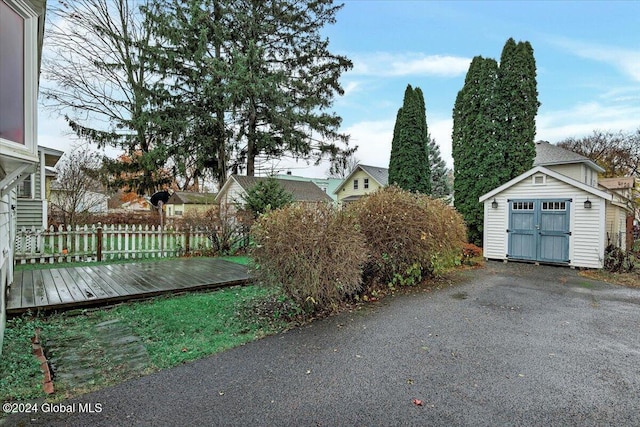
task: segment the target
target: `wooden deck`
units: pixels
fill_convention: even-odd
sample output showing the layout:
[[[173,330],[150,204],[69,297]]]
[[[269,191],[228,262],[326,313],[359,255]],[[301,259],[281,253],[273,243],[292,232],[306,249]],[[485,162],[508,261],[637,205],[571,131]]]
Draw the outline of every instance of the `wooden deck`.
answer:
[[[219,259],[205,258],[185,258],[185,259],[132,263],[96,265],[77,267],[15,271],[14,282],[8,290],[7,303],[7,313],[15,315],[29,310],[33,311],[44,310],[48,311],[111,303],[155,296],[162,294],[227,286],[246,283],[249,279],[248,271],[245,266]]]

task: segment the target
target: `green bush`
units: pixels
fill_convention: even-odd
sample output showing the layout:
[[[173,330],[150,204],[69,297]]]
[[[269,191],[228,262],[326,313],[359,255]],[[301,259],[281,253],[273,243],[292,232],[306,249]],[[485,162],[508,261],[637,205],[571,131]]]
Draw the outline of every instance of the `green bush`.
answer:
[[[335,309],[345,298],[358,292],[361,286],[362,268],[367,256],[364,238],[359,231],[355,218],[346,212],[326,204],[318,204],[313,206],[292,205],[270,212],[260,217],[253,227],[251,232],[255,243],[252,253],[254,264],[254,275],[263,284],[281,287],[285,294],[308,313]]]
[[[369,258],[365,266],[365,282],[370,283],[376,282],[392,285],[412,285],[418,283],[426,276],[436,274],[460,262],[463,246],[466,240],[466,229],[462,217],[451,207],[440,200],[402,190],[392,186],[375,192],[364,197],[349,206],[348,211],[356,216],[361,230],[365,237]]]

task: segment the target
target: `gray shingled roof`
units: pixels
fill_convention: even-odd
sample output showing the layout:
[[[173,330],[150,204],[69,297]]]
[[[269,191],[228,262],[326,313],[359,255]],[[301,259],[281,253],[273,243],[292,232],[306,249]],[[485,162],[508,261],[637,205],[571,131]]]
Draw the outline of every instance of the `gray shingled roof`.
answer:
[[[375,180],[382,186],[388,185],[388,175],[389,171],[385,168],[360,164],[358,166],[371,176]]]
[[[588,158],[577,153],[567,150],[545,141],[536,141],[536,156],[534,160],[534,166],[544,166],[561,164],[582,163],[586,163],[596,170],[600,170],[601,168]]]
[[[172,194],[167,203],[170,204],[213,204],[215,200],[216,193],[207,193],[191,192],[177,191]]]
[[[285,190],[293,195],[295,201],[304,202],[314,202],[318,201],[331,202],[334,200],[314,183],[309,181],[298,181],[279,179],[275,178]],[[244,190],[247,191],[259,182],[268,179],[265,177],[256,177],[233,175],[233,177]]]

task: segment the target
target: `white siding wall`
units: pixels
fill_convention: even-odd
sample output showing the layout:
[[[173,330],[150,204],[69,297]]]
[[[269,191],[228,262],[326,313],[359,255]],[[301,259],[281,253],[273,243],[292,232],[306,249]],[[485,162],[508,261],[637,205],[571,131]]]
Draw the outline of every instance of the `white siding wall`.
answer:
[[[493,199],[488,200],[484,202],[484,237],[483,250],[485,258],[500,259],[506,259],[507,250],[508,244],[506,231],[508,227],[508,210],[507,199],[501,194],[495,198],[498,204],[497,210],[491,207]]]
[[[508,237],[506,231],[508,227],[508,206],[507,199],[567,198],[573,200],[570,206],[570,229],[572,233],[569,239],[569,249],[570,265],[578,267],[601,268],[604,254],[604,248],[606,243],[604,226],[605,222],[605,200],[601,199],[582,190],[546,175],[546,183],[542,185],[532,185],[532,176],[525,179],[495,196],[499,206],[496,210],[490,206],[494,198],[484,201],[484,257],[495,259],[506,259],[508,247]],[[592,202],[592,209],[584,209],[584,203],[587,198]]]
[[[12,281],[13,251],[13,237],[11,212],[11,205],[12,201],[10,195],[0,198],[0,346],[2,346],[6,319],[6,304],[5,297],[8,284]],[[0,355],[2,349],[0,348]]]

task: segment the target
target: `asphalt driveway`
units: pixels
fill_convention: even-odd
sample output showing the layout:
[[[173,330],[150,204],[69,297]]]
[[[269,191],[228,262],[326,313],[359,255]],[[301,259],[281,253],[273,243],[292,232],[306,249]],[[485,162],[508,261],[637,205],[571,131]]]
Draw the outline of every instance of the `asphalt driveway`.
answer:
[[[164,425],[313,426],[433,426],[560,425],[565,426],[640,425],[640,290],[612,286],[583,278],[568,268],[489,262],[485,270],[469,272],[465,283],[446,289],[387,298],[377,307],[336,316],[290,332],[267,338],[202,360],[118,385],[64,403],[71,414],[36,414],[8,419],[9,424],[92,426]]]

